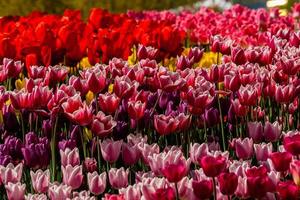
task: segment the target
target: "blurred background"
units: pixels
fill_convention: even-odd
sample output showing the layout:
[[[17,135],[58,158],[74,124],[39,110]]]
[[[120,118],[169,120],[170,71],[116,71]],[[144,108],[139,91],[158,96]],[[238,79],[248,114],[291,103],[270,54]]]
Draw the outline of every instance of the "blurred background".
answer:
[[[295,2],[299,2],[300,0],[201,0],[140,0],[0,0],[0,16],[11,15],[25,15],[33,11],[39,11],[51,13],[63,13],[63,10],[67,8],[76,9],[80,9],[84,17],[86,17],[91,7],[100,7],[109,10],[113,12],[125,12],[128,10],[147,10],[180,9],[188,7],[191,8],[196,8],[202,5],[213,7],[217,7],[221,9],[225,9],[229,7],[235,3],[239,3],[247,6],[252,8],[267,7],[280,7],[283,9],[288,9]]]

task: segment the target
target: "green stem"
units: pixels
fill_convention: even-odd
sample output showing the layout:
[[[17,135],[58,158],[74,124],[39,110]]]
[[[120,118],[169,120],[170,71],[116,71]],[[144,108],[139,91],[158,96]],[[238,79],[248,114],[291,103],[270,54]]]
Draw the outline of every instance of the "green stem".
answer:
[[[99,145],[100,147],[99,138],[97,135],[96,139],[97,137],[97,149],[98,163],[98,167],[100,173],[101,171],[101,158],[100,153],[100,149]]]
[[[51,145],[51,156],[52,172],[51,181],[54,182],[56,178],[56,131],[58,119],[58,117],[57,115],[55,122],[52,132]]]
[[[179,195],[177,182],[175,182],[176,196],[176,200],[179,200]]]
[[[219,114],[221,126],[222,141],[223,143],[223,151],[227,150],[226,149],[225,137],[223,123],[222,111],[220,101],[219,94],[217,98],[219,110]]]
[[[213,190],[214,200],[217,200],[217,196],[216,187],[216,182],[214,177],[212,177],[213,183]]]
[[[80,134],[82,145],[84,157],[85,160],[86,157],[86,144],[83,137],[83,133],[81,129],[81,127],[78,129],[80,130]]]

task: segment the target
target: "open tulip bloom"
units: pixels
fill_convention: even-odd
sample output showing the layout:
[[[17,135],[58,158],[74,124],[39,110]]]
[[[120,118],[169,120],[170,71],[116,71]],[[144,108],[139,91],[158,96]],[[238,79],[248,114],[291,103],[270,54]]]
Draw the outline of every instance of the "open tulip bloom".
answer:
[[[115,14],[96,8],[92,9],[87,20],[82,19],[79,11],[66,10],[63,15],[51,15],[43,13],[33,13],[27,16],[3,16],[0,21],[0,117],[0,197],[11,200],[58,199],[150,200],[251,199],[300,199],[300,75],[300,4],[296,3],[286,16],[281,16],[278,9],[267,10],[263,9],[254,10],[238,5],[222,12],[202,8],[196,12],[147,11]]]

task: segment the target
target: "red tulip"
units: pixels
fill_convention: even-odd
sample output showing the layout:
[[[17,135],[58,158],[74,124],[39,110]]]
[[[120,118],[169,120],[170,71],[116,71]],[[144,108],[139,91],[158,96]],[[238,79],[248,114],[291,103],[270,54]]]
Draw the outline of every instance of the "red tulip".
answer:
[[[224,85],[226,89],[233,91],[233,92],[238,90],[240,87],[240,78],[238,74],[231,74],[229,75],[225,75],[224,78]]]
[[[177,72],[172,72],[168,71],[167,73],[159,75],[158,78],[159,83],[160,87],[163,91],[170,92],[176,91],[182,87],[184,83],[184,78],[183,80]]]
[[[93,134],[100,137],[101,138],[103,138],[107,136],[111,133],[112,133],[113,129],[116,125],[117,124],[110,115],[106,116],[103,112],[99,111],[92,121],[91,130]]]
[[[7,72],[7,76],[10,78],[16,78],[20,73],[22,71],[23,65],[20,61],[17,61],[15,62],[11,59],[4,58],[3,61],[3,66],[4,70],[8,71]]]
[[[300,135],[298,131],[293,131],[295,132],[290,131],[284,136],[283,143],[285,150],[293,155],[297,156],[298,155],[300,154]]]
[[[218,177],[219,184],[220,190],[223,195],[233,195],[238,185],[238,176],[234,173],[221,173]]]
[[[288,170],[291,162],[292,160],[292,155],[290,153],[286,152],[275,152],[271,154],[270,153],[270,158],[273,164],[275,170],[279,172],[284,172]]]
[[[130,118],[136,120],[137,120],[141,119],[144,115],[146,107],[146,103],[144,103],[140,101],[130,101],[128,102],[128,106],[127,110]]]
[[[201,88],[194,88],[190,87],[187,93],[187,101],[189,105],[189,109],[192,114],[194,114],[198,115],[203,113],[207,105],[208,106],[213,100],[213,98],[209,92],[210,91],[205,91]]]
[[[204,172],[206,176],[211,177],[215,177],[219,175],[219,174],[225,170],[226,166],[226,158],[220,155],[216,157],[215,157],[209,155],[202,157],[199,161],[200,165],[203,169]]]
[[[136,144],[133,145],[129,143],[125,143],[125,141],[122,145],[122,156],[123,162],[127,165],[133,165],[141,158],[141,154],[138,148],[138,145]]]
[[[251,106],[253,106],[257,104],[258,100],[258,91],[251,85],[247,85],[246,87],[242,86],[240,88],[238,91],[238,95],[239,101],[242,105]]]
[[[119,105],[120,99],[114,94],[106,93],[104,94],[99,94],[98,101],[100,107],[102,111],[109,114],[114,114],[117,109]]]
[[[138,83],[136,81],[132,81],[126,76],[122,76],[124,77],[116,77],[114,84],[114,88],[113,90],[117,96],[121,98],[124,97],[126,98],[131,96],[136,90],[138,86]]]
[[[297,186],[294,182],[290,181],[287,181],[285,182],[282,181],[277,184],[277,188],[276,189],[279,195],[280,199],[290,200],[297,199],[299,196],[299,190]]]
[[[277,85],[276,84],[275,95],[275,100],[279,103],[288,103],[292,101],[294,97],[294,93],[295,89],[294,85],[290,84],[285,86]]]
[[[295,160],[291,162],[290,165],[290,172],[292,176],[294,182],[299,188],[300,184],[300,162],[299,160]]]
[[[231,55],[231,59],[235,64],[240,65],[245,64],[247,60],[246,61],[246,57],[244,51],[244,50],[239,47],[234,47],[233,49],[232,47]]]
[[[179,123],[178,119],[175,118],[169,115],[169,116],[164,115],[160,114],[162,115],[155,115],[154,118],[154,126],[157,132],[161,135],[167,135],[171,133],[175,132],[178,127]]]
[[[212,180],[204,180],[200,181],[194,180],[192,182],[192,186],[195,196],[200,199],[210,199],[213,193],[213,184]]]
[[[104,73],[99,71],[100,72],[94,72],[94,71],[85,75],[89,76],[87,78],[87,86],[89,90],[96,94],[97,94],[102,91],[105,87],[106,82],[106,78]]]

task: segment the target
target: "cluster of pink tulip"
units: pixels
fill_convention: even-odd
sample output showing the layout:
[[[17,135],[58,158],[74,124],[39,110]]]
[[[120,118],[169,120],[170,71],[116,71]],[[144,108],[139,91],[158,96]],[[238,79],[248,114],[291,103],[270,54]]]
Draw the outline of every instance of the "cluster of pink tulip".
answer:
[[[237,19],[244,19],[249,13],[257,15],[252,27],[242,28],[247,31],[241,40],[234,40],[237,36],[230,37],[226,34],[215,35],[214,30],[207,25],[213,36],[204,45],[188,47],[176,58],[161,58],[160,50],[154,47],[140,45],[136,46],[127,61],[120,58],[113,58],[107,64],[99,63],[93,66],[69,67],[59,64],[52,66],[27,65],[10,58],[4,58],[0,68],[0,198],[12,200],[61,199],[148,200],[255,199],[300,199],[300,130],[300,101],[300,33],[299,29],[300,4],[296,4],[293,9],[293,16],[281,17],[273,10],[269,12],[265,10],[254,11],[238,6],[231,10]],[[198,14],[182,13],[177,18],[182,18],[180,26],[190,30],[188,21],[196,19]],[[207,62],[209,54],[217,60],[208,68],[202,68],[200,63]],[[163,15],[163,13],[150,12],[142,14],[145,19]],[[228,15],[227,11],[217,15],[215,20],[224,19]],[[245,24],[229,20],[231,28],[234,22],[237,28]],[[193,41],[196,32],[192,32],[188,40]],[[137,13],[128,13],[134,18],[138,18]],[[279,22],[272,27],[271,22]]]

